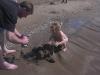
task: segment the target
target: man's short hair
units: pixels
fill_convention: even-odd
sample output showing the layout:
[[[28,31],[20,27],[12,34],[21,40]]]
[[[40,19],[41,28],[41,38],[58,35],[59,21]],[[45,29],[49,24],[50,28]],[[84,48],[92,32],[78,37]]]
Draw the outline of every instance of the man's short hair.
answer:
[[[24,0],[23,2],[19,3],[20,7],[25,8],[27,9],[25,10],[31,14],[33,14],[34,6],[31,2],[25,1]]]

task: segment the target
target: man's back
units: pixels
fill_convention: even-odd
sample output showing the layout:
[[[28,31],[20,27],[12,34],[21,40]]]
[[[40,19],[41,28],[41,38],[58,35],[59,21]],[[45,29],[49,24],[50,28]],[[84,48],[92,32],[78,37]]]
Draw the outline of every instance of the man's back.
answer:
[[[1,15],[0,20],[0,27],[8,30],[13,31],[14,27],[15,29],[15,24],[17,23],[17,19],[18,9],[18,4],[15,2],[11,0],[0,0],[0,17]]]

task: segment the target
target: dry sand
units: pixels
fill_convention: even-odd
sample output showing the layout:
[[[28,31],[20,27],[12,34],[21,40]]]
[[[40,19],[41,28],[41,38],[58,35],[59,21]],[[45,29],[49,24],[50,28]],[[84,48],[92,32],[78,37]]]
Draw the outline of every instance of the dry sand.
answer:
[[[35,5],[34,14],[27,17],[27,19],[18,20],[17,27],[19,31],[25,34],[30,34],[30,41],[29,45],[31,45],[27,48],[21,48],[20,45],[15,45],[8,43],[8,47],[17,49],[17,51],[16,58],[19,60],[16,60],[16,64],[20,65],[18,66],[20,67],[16,70],[12,71],[0,71],[0,75],[100,75],[100,33],[100,9],[100,1],[98,0],[69,0],[67,4],[61,4],[60,1],[61,0],[57,1],[55,0],[55,5],[51,5],[49,4],[50,0],[29,0],[32,1]],[[65,52],[61,52],[61,57],[55,54],[53,56],[56,61],[54,64],[53,62],[53,64],[46,61],[40,61],[38,64],[38,65],[31,62],[24,61],[24,60],[20,58],[20,54],[19,54],[21,49],[26,52],[31,50],[33,46],[38,46],[48,41],[49,34],[49,22],[53,20],[58,20],[63,22],[63,30],[69,38],[68,46],[68,50]]]

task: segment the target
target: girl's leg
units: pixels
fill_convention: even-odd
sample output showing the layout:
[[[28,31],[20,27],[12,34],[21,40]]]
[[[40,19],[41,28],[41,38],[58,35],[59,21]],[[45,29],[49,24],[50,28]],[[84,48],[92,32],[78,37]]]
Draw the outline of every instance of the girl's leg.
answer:
[[[64,52],[67,51],[67,48],[64,48],[63,50]]]
[[[9,54],[16,53],[16,50],[11,50],[7,49],[7,47],[4,43],[4,52],[5,54]]]
[[[63,50],[64,52],[67,51],[67,44],[66,42],[63,46]]]

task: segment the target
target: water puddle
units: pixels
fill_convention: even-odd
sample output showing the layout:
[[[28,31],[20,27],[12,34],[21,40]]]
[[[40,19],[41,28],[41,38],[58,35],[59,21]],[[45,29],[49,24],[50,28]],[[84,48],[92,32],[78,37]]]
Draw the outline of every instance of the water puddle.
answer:
[[[64,28],[67,28],[68,34],[78,33],[76,32],[81,29],[81,27],[86,25],[87,22],[88,24],[88,19],[84,17],[77,17],[79,18],[74,18],[70,19],[66,22],[65,20],[64,24]]]

